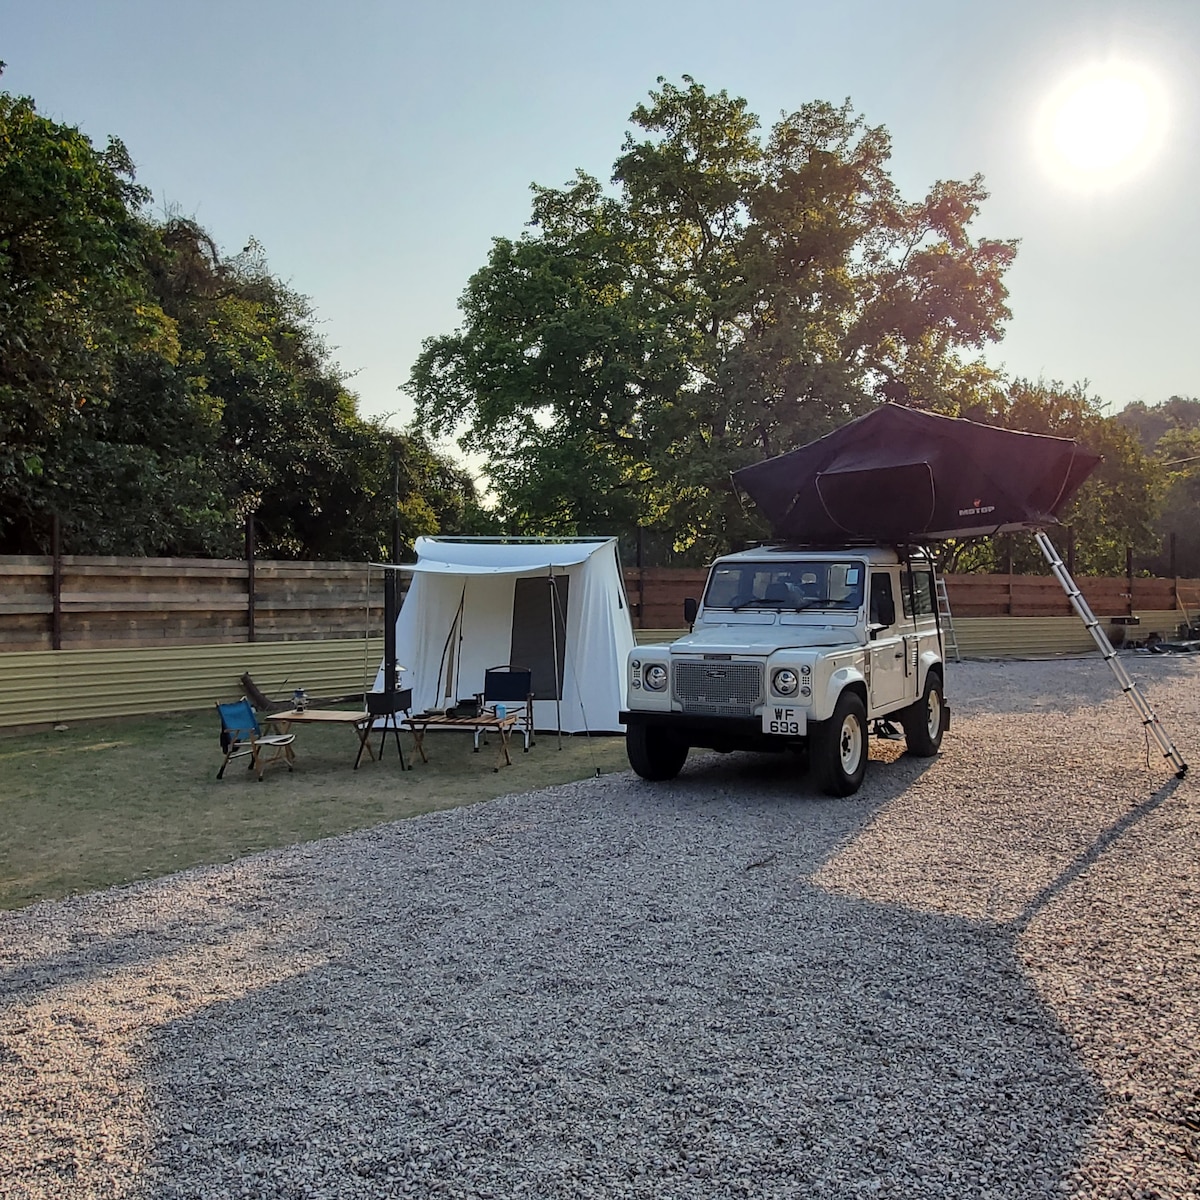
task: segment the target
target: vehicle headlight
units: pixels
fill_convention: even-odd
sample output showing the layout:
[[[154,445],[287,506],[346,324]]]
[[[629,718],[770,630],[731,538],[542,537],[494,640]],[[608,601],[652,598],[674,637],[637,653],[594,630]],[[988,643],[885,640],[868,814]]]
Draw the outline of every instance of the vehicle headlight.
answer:
[[[645,668],[644,677],[645,688],[656,691],[661,691],[667,686],[668,674],[666,667],[660,664],[650,664]]]
[[[785,668],[775,671],[772,678],[772,686],[775,692],[781,695],[789,696],[795,694],[799,685],[799,677],[794,670]]]

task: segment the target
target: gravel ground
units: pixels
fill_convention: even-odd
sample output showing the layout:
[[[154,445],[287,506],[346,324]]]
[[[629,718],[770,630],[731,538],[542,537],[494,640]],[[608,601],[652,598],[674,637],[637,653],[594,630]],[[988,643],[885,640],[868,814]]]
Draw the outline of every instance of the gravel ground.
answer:
[[[912,761],[894,743],[876,743],[865,788],[847,801],[821,797],[791,759],[694,754],[677,782],[650,786],[627,773],[436,815],[0,916],[0,1197],[619,1197],[1196,1197],[1200,1192],[1200,805],[1195,781],[1175,782],[1099,659],[953,666],[954,724],[938,760]],[[1127,658],[1177,745],[1200,773],[1200,660]]]

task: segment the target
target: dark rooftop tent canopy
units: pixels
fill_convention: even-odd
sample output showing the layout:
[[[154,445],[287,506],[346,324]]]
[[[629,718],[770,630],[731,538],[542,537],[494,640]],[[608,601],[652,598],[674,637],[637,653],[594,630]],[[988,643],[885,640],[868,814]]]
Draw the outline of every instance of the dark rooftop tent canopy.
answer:
[[[961,419],[931,414],[888,403],[811,443],[733,473],[735,484],[754,500],[778,538],[821,545],[862,539],[890,543],[925,542],[1041,528],[1058,523],[1058,515],[1102,459],[1070,439],[1012,431]]]

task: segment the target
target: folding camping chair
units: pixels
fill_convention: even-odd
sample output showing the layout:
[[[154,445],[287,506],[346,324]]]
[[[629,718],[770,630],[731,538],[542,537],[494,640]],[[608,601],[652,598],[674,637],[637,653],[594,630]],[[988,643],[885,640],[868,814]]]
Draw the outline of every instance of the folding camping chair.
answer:
[[[526,753],[533,742],[533,710],[532,669],[509,664],[486,668],[484,675],[484,691],[477,696],[482,710],[494,711],[498,703],[503,705],[507,716],[520,716],[518,727],[521,731]],[[475,749],[478,749],[480,730],[475,732]]]
[[[235,757],[249,756],[248,769],[256,770],[258,781],[262,780],[263,772],[267,766],[284,763],[291,772],[294,761],[294,753],[291,747],[296,734],[280,734],[264,736],[256,714],[245,696],[238,702],[216,703],[221,721],[220,741],[225,757],[216,778],[221,779],[229,762]],[[272,752],[268,758],[262,753],[269,748]]]
[[[366,711],[373,719],[383,717],[379,757],[381,761],[389,728],[393,731],[402,771],[409,769],[404,755],[399,736],[399,713],[411,716],[412,698],[412,688],[407,688],[389,692],[365,692]],[[360,744],[359,750],[355,760],[354,769],[358,768],[363,750],[366,746],[370,733],[369,728]]]

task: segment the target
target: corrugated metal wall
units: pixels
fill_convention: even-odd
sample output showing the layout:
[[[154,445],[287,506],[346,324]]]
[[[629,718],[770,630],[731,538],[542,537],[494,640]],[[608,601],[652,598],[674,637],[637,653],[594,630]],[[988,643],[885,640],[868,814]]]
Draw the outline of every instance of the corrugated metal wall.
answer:
[[[313,697],[346,695],[372,686],[383,652],[382,638],[148,648],[124,647],[109,649],[16,652],[0,655],[0,728],[197,709],[242,695],[240,676],[248,671],[258,686],[271,698],[288,699],[294,687],[301,686]]]
[[[966,617],[953,619],[961,656],[965,658],[1005,658],[1034,657],[1095,652],[1096,646],[1083,622],[1077,617]],[[1172,611],[1136,612],[1141,624],[1131,627],[1111,626],[1104,616],[1097,615],[1105,632],[1117,646],[1126,635],[1131,639],[1143,640],[1149,632],[1155,631],[1165,638],[1173,637],[1181,615]]]

